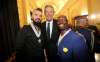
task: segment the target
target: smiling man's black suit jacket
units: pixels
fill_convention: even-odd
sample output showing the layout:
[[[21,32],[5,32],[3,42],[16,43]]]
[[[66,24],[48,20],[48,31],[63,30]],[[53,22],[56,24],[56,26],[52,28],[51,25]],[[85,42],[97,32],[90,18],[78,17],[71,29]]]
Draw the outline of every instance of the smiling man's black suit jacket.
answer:
[[[46,32],[46,22],[42,23],[42,31],[43,37],[45,41],[44,40],[46,52],[48,60],[48,62],[58,61],[56,60],[58,60],[57,56],[58,58],[57,53],[58,49],[57,51],[57,45],[56,45],[58,40],[59,34],[59,30],[57,25],[57,21],[55,20],[53,20],[53,25],[51,38],[48,38]]]

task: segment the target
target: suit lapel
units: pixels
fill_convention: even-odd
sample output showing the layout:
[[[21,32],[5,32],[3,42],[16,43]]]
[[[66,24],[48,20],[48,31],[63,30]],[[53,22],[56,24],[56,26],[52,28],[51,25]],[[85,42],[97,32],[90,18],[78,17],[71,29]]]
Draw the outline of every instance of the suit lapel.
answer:
[[[56,25],[54,20],[53,19],[53,23],[52,30],[51,39],[54,38],[56,31]]]
[[[44,30],[46,33],[46,23],[45,21],[43,27],[44,25]]]
[[[56,26],[55,20],[53,20],[53,22],[52,26],[53,24],[52,29],[51,39],[55,36],[56,30],[57,29]],[[46,34],[46,22],[44,22],[43,26],[44,28],[43,29]]]
[[[53,24],[52,29],[51,39],[52,39],[54,32],[54,20],[52,26]]]

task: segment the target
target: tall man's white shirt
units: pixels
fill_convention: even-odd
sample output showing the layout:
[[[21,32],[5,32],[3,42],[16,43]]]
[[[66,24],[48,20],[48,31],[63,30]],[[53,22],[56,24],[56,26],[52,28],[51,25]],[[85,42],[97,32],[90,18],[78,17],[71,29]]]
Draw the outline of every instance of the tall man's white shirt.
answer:
[[[50,23],[50,38],[51,38],[53,26],[53,20],[49,21],[46,21],[46,32],[47,30],[48,23]]]

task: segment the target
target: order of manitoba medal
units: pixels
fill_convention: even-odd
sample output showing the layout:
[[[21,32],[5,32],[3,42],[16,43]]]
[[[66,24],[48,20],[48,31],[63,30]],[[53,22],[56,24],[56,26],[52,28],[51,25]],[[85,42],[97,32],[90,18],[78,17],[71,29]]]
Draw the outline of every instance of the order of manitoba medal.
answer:
[[[41,39],[38,39],[38,42],[41,43]]]
[[[68,51],[68,48],[65,48],[64,46],[63,51],[65,55]]]

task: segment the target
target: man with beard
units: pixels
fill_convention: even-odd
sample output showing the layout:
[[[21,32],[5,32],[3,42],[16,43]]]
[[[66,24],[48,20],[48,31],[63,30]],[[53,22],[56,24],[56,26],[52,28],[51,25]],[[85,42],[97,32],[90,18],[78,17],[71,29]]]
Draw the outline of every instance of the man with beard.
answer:
[[[40,31],[41,22],[40,24],[41,20],[40,22],[42,15],[42,9],[38,8],[37,8],[33,10],[31,16],[32,23],[31,21],[30,25],[25,25],[20,31],[17,36],[16,41],[16,61],[19,62],[45,62],[44,54],[44,50],[43,46],[44,42],[43,41],[43,37],[41,35],[41,29]]]

